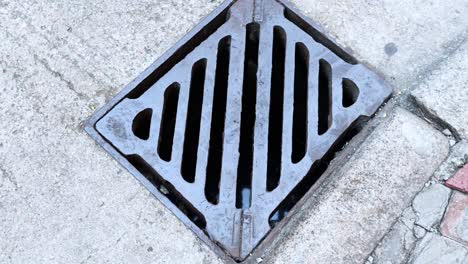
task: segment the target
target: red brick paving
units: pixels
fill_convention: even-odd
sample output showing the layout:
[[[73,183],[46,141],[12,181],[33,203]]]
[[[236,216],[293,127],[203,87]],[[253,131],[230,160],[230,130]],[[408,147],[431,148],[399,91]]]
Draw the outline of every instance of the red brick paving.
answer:
[[[452,177],[448,180],[447,180],[445,184],[446,186],[459,191],[466,193],[468,193],[468,164],[467,164],[462,168]]]
[[[458,192],[454,192],[449,204],[444,218],[441,225],[441,231],[442,235],[457,241],[468,246],[468,195]]]

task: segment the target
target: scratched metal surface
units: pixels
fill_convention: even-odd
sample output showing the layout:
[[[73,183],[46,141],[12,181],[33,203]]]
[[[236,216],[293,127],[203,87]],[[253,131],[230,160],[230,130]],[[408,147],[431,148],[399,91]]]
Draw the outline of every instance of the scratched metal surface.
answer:
[[[313,164],[324,156],[340,136],[361,116],[370,117],[391,94],[391,90],[376,74],[357,62],[322,33],[317,25],[298,14],[290,4],[282,0],[228,0],[131,83],[105,106],[94,114],[87,123],[87,131],[95,139],[152,192],[159,199],[207,243],[219,253],[226,252],[236,260],[244,260],[266,236],[272,228],[268,220],[277,207],[310,171]],[[205,189],[207,182],[207,166],[209,159],[212,122],[215,104],[216,77],[220,44],[226,37],[230,38],[228,73],[226,84],[224,124],[222,134],[220,159],[219,189],[215,202],[207,197]],[[270,113],[272,109],[271,90],[277,80],[272,74],[276,54],[273,50],[275,29],[280,26],[284,48],[281,87],[281,122],[279,168],[279,179],[273,189],[267,189],[269,153],[269,127],[273,124]],[[297,47],[298,42],[307,52],[307,89],[304,151],[299,160],[292,160],[294,135],[294,112]],[[162,131],[165,95],[168,89],[176,89],[178,94],[176,112],[169,158],[161,156],[157,151]],[[328,83],[331,95],[329,109],[330,118],[326,131],[319,132],[319,70],[324,61],[328,66]],[[254,88],[253,118],[252,137],[246,154],[240,148],[242,137],[243,109],[247,109],[243,93]],[[236,204],[239,194],[236,187],[240,175],[238,170],[241,155],[251,158],[249,168],[248,202],[241,205]],[[195,132],[196,151],[194,159],[192,180],[187,180],[182,173],[187,131]],[[174,195],[179,196],[204,218],[204,224],[194,224],[181,208],[174,204],[167,196],[167,189]],[[151,112],[148,137],[143,139],[134,134],[134,120],[139,113],[150,108]],[[197,99],[190,99],[194,67],[197,63],[202,66],[202,93]],[[343,80],[351,81],[360,91],[351,106],[343,106]],[[190,108],[189,100],[200,100],[195,124],[186,121],[193,112]],[[248,63],[253,63],[253,76],[249,76],[245,67],[251,67]],[[143,163],[136,164],[129,158],[139,156]],[[156,185],[152,177],[158,178],[165,191]],[[254,43],[253,59],[247,50]],[[255,28],[250,35],[245,33],[253,24]],[[152,171],[150,178],[139,166],[143,166],[145,171]],[[246,84],[247,77],[252,84]]]

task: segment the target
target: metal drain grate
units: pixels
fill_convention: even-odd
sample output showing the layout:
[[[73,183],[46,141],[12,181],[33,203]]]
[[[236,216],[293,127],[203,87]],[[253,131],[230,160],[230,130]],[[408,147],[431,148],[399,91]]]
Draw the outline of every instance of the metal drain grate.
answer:
[[[218,246],[238,261],[245,259],[276,224],[283,219],[289,210],[316,181],[323,171],[323,163],[342,138],[346,136],[358,118],[372,115],[391,93],[390,89],[373,73],[355,60],[318,30],[316,26],[294,11],[285,0],[231,0],[224,3],[172,49],[145,71],[122,92],[89,120],[87,131],[130,171],[156,196],[203,239],[214,247]]]

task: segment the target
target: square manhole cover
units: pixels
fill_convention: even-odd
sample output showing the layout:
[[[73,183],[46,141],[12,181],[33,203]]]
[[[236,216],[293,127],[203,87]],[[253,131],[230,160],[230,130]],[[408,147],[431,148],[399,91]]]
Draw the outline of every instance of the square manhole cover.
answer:
[[[225,252],[237,261],[244,260],[285,216],[306,191],[311,189],[321,174],[317,166],[348,132],[360,117],[371,117],[392,92],[380,78],[341,49],[312,23],[299,14],[285,0],[228,0],[107,104],[89,119],[87,132],[124,166],[201,238],[218,252]]]

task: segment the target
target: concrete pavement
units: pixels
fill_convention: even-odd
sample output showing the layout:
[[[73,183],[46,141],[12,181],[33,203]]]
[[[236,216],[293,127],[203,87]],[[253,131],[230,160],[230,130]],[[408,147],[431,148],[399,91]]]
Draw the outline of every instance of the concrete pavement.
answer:
[[[218,5],[221,1],[200,0],[124,1],[50,1],[34,0],[20,1],[0,0],[0,118],[2,126],[0,130],[0,263],[223,263],[218,257],[85,134],[81,126],[86,119]],[[365,261],[380,263],[381,256],[401,256],[392,262],[411,260],[416,264],[439,260],[435,250],[442,249],[445,263],[463,263],[466,249],[462,243],[451,240],[437,231],[444,216],[428,229],[403,213],[424,185],[442,184],[443,180],[431,176],[454,147],[449,148],[450,140],[467,139],[467,78],[463,73],[468,61],[466,44],[468,25],[466,1],[371,1],[358,0],[342,2],[294,0],[299,9],[322,26],[359,59],[378,71],[395,88],[395,96],[337,158],[330,168],[333,172],[316,197],[311,197],[271,245],[254,254],[250,262],[279,263],[290,260],[296,263],[361,263]],[[396,243],[402,241],[401,236],[413,235],[414,241],[406,246]],[[449,129],[450,135],[443,135],[443,129]],[[384,239],[391,234],[397,234],[391,239]]]

